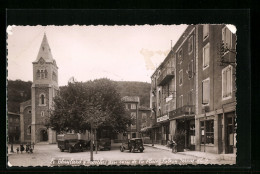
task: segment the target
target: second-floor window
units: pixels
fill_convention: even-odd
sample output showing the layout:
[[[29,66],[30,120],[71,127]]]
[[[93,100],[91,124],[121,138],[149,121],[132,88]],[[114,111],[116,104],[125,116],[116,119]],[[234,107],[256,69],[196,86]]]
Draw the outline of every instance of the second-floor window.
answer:
[[[222,99],[228,99],[232,97],[232,66],[230,65],[228,66],[222,70]]]
[[[210,82],[209,78],[203,81],[202,82],[202,104],[205,105],[209,104],[210,98]]]
[[[210,47],[208,43],[203,49],[203,69],[207,68],[209,66],[210,54]]]
[[[131,104],[131,109],[136,109],[136,104]]]
[[[180,70],[179,73],[179,85],[181,86],[183,83],[183,70]]]

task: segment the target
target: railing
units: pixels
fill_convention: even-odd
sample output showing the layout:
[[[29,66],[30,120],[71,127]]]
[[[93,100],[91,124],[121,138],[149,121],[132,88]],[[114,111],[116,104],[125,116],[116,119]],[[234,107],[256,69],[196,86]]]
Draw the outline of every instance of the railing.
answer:
[[[175,110],[169,112],[169,119],[171,119],[175,118],[179,116],[187,116],[194,115],[195,106],[193,105],[185,105],[185,106],[178,108]]]
[[[158,79],[158,86],[161,86],[165,84],[171,79],[174,77],[174,69],[170,67],[167,67],[163,69],[159,78]]]

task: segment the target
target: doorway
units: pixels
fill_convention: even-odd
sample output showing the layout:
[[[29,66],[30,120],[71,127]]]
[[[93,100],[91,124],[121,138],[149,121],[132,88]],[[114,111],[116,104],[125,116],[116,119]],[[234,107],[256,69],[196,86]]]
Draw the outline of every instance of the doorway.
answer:
[[[226,140],[227,144],[226,142],[226,153],[232,153],[235,151],[233,151],[235,144],[235,137],[234,139],[235,133],[235,114],[233,113],[228,113],[226,119],[227,119],[226,121],[227,125]]]
[[[48,141],[48,134],[46,129],[44,129],[40,131],[40,141]]]

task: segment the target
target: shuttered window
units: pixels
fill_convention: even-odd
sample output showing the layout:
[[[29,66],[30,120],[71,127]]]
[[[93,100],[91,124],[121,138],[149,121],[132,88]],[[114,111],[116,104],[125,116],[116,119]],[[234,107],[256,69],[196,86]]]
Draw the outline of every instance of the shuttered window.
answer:
[[[232,97],[232,66],[230,65],[228,66],[222,70],[222,97],[223,99],[227,99]]]
[[[224,44],[224,48],[227,49],[232,49],[232,34],[230,30],[226,27],[222,29],[222,40]]]
[[[207,68],[209,66],[210,52],[210,47],[208,43],[203,49],[203,69]]]
[[[202,100],[202,104],[207,105],[205,104],[209,104],[210,96],[210,83],[209,79],[207,79],[203,81],[202,84],[202,95],[203,93]]]

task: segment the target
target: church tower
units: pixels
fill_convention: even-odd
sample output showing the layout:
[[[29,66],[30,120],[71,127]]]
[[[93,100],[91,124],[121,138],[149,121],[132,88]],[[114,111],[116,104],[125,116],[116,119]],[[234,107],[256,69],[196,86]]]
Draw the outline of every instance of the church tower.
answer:
[[[45,32],[43,38],[38,54],[37,58],[33,63],[32,61],[33,67],[33,77],[31,105],[32,106],[31,111],[32,116],[31,133],[31,141],[35,143],[41,142],[56,143],[56,132],[50,129],[47,129],[44,125],[45,120],[49,113],[48,111],[53,108],[53,99],[57,93],[59,89],[58,84],[58,68],[55,60],[53,59],[50,46],[49,46],[47,38]]]

